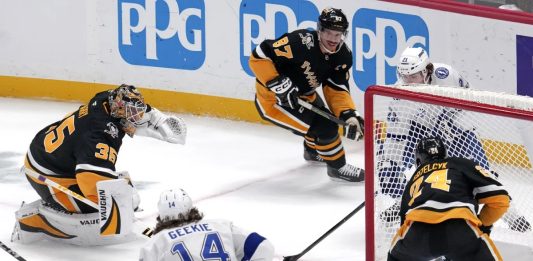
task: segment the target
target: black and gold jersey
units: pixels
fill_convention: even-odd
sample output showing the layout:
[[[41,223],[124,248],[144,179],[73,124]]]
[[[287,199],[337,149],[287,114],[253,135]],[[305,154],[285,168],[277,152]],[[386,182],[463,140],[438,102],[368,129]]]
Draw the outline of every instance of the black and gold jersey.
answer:
[[[77,173],[88,171],[107,177],[114,178],[115,165],[125,132],[121,129],[120,120],[109,115],[108,97],[109,93],[105,91],[95,95],[88,104],[80,106],[78,110],[68,115],[61,120],[53,123],[38,132],[31,143],[27,157],[29,162],[35,170],[43,174],[61,178],[75,178]]]
[[[503,215],[509,206],[510,198],[507,192],[501,184],[493,178],[490,172],[468,159],[452,157],[447,159],[433,160],[419,166],[407,184],[402,197],[400,213],[403,223],[407,220],[434,224],[451,219],[462,219],[469,220],[479,225],[491,225]],[[478,212],[479,204],[486,204],[481,212]]]
[[[337,52],[329,54],[321,51],[317,33],[316,31],[303,29],[287,33],[274,40],[265,40],[254,50],[250,58],[250,65],[255,74],[259,83],[265,86],[267,82],[279,75],[287,76],[298,88],[299,95],[306,96],[314,94],[316,88],[323,86],[326,101],[334,113],[339,116],[340,112],[349,109],[356,109],[350,96],[349,80],[350,76],[349,71],[352,65],[352,53],[346,44],[342,44]]]

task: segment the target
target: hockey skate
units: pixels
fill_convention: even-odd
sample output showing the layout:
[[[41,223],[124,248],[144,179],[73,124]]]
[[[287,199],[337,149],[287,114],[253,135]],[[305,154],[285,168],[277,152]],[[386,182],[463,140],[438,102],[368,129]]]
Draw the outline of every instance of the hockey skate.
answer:
[[[335,181],[356,182],[360,182],[364,181],[364,170],[360,168],[358,168],[349,164],[345,164],[344,166],[338,169],[328,166],[327,169],[327,173],[330,178]]]

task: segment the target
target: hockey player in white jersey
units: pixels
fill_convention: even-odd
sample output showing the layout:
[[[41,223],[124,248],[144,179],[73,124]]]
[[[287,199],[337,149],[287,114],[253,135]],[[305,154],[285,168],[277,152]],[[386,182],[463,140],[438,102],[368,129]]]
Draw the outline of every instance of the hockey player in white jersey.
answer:
[[[469,158],[474,160],[483,167],[488,169],[488,164],[482,146],[475,137],[474,128],[469,122],[463,121],[461,110],[451,109],[435,110],[427,109],[425,105],[402,100],[394,99],[388,106],[386,138],[380,144],[378,148],[378,174],[381,190],[378,195],[399,199],[403,191],[407,180],[405,176],[414,165],[416,145],[424,133],[429,136],[448,137],[443,140],[450,149],[448,153],[452,156],[460,156]],[[408,47],[402,52],[397,68],[397,80],[396,85],[428,85],[451,86],[469,88],[469,83],[454,69],[450,65],[430,62],[429,56],[423,48],[417,47]],[[399,204],[394,204],[380,216],[388,222],[398,219]],[[461,139],[465,141],[459,150],[454,150],[455,146],[449,146],[450,143]],[[388,155],[384,152],[398,150],[403,152]],[[464,152],[474,153],[466,156]],[[457,155],[459,151],[463,153]]]
[[[490,165],[482,145],[477,136],[475,127],[462,110],[451,108],[444,108],[437,110],[430,108],[435,106],[395,99],[389,105],[387,119],[387,136],[378,148],[378,174],[381,189],[378,193],[395,199],[399,199],[407,181],[405,175],[409,175],[416,159],[414,153],[416,145],[421,138],[431,136],[441,137],[449,149],[448,154],[452,157],[462,157],[471,159],[485,169],[491,170]],[[408,47],[401,55],[397,68],[397,74],[398,80],[396,85],[429,85],[448,86],[462,88],[470,88],[469,83],[452,66],[441,63],[432,63],[424,49],[419,47]],[[529,222],[512,207],[503,219],[509,225],[511,229],[523,232],[531,229]],[[399,204],[397,202],[381,214],[382,219],[390,222],[398,218]],[[402,154],[385,155],[384,151],[401,150]]]
[[[408,47],[401,55],[399,64],[397,66],[397,76],[398,78],[397,85],[408,84],[424,84],[444,86],[454,86],[458,87],[469,88],[469,83],[460,75],[461,74],[449,65],[441,63],[434,63],[430,62],[429,57],[424,49],[419,47]]]
[[[471,136],[473,127],[466,122],[462,122],[461,112],[454,109],[446,109],[439,111],[424,109],[424,105],[412,103],[408,101],[395,99],[388,104],[387,127],[386,139],[378,146],[378,167],[382,193],[396,198],[400,197],[405,183],[404,172],[408,171],[414,164],[414,151],[419,138],[423,138],[413,134],[425,133],[432,136],[440,136],[454,137],[445,141],[450,142],[455,139]],[[452,86],[468,88],[469,84],[458,72],[448,65],[440,63],[431,63],[425,49],[418,47],[414,48],[409,47],[402,53],[397,68],[397,74],[398,80],[396,85],[431,85]],[[478,151],[483,148],[475,138],[469,145],[471,149],[466,151]],[[486,157],[477,154],[479,165],[486,167]],[[402,155],[385,155],[384,151],[403,150]],[[388,179],[398,179],[402,182],[387,183]],[[455,151],[449,151],[450,155],[467,157],[465,155],[454,155]]]
[[[231,221],[221,220],[204,220],[203,215],[197,208],[192,205],[192,200],[184,190],[180,189],[162,191],[158,204],[159,214],[153,238],[140,250],[140,261],[164,261],[185,260],[189,261],[218,260],[269,261],[273,259],[274,251],[273,245],[265,238],[254,232],[248,232],[233,225]]]

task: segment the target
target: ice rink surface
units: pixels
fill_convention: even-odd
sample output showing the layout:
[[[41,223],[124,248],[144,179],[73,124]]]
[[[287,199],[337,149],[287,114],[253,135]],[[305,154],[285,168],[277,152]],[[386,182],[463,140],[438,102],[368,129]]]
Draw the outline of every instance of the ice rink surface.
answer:
[[[276,260],[281,260],[282,256],[297,254],[358,206],[364,199],[364,184],[352,185],[332,181],[326,176],[326,166],[306,163],[303,158],[303,139],[277,127],[250,123],[187,115],[177,115],[184,118],[188,127],[187,142],[185,146],[172,144],[145,137],[125,138],[117,159],[117,170],[128,170],[141,196],[141,207],[145,210],[135,215],[147,224],[155,224],[156,206],[159,194],[162,190],[170,188],[183,188],[189,193],[199,210],[205,213],[205,218],[221,218],[232,220],[235,225],[261,234],[271,240],[276,249]],[[44,240],[31,245],[25,245],[9,242],[15,220],[14,213],[19,207],[22,201],[31,202],[39,197],[19,171],[26,151],[35,134],[44,127],[78,108],[80,104],[76,103],[0,98],[0,117],[4,120],[0,138],[0,240],[29,261],[68,260],[84,261],[93,260],[137,260],[139,249],[146,241],[142,238],[130,243],[99,247],[82,247],[60,244]],[[364,208],[332,234],[299,260],[364,260]],[[363,143],[344,140],[348,162],[363,167]],[[0,249],[0,260],[16,260]]]
[[[188,127],[186,146],[176,145],[145,137],[124,138],[117,160],[117,171],[128,170],[141,196],[141,207],[145,210],[135,215],[149,225],[155,224],[157,200],[162,189],[183,188],[189,193],[199,210],[205,213],[205,218],[223,218],[233,221],[235,225],[261,234],[271,240],[276,249],[276,260],[281,260],[283,256],[294,255],[299,253],[354,209],[364,200],[364,185],[333,182],[326,176],[326,166],[304,162],[302,139],[279,127],[188,115],[177,115],[185,119]],[[22,201],[31,202],[39,198],[20,171],[26,151],[35,134],[44,127],[78,108],[79,103],[0,98],[0,114],[3,124],[0,135],[0,241],[29,261],[74,260],[78,261],[137,260],[139,249],[147,241],[141,237],[132,242],[116,245],[96,247],[83,247],[60,244],[45,240],[29,245],[9,242],[15,221],[14,213],[19,207]],[[299,260],[306,261],[354,261],[365,260],[364,208]],[[497,243],[505,260],[533,260],[533,251],[507,244]],[[348,162],[363,167],[363,143],[344,140]],[[0,249],[0,261],[17,260]]]

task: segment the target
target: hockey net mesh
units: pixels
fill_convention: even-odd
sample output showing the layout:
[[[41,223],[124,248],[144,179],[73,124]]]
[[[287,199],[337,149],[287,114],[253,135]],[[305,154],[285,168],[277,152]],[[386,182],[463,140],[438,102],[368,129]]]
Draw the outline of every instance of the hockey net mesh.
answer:
[[[505,187],[512,198],[511,206],[505,216],[495,224],[491,236],[492,240],[524,245],[533,249],[533,203],[530,194],[533,190],[533,171],[532,167],[533,153],[533,121],[518,119],[511,116],[497,116],[489,110],[481,112],[472,111],[464,108],[460,109],[398,98],[374,95],[373,120],[365,119],[368,123],[373,122],[373,137],[374,155],[366,155],[374,158],[374,251],[376,260],[385,260],[393,237],[401,224],[398,216],[399,204],[406,180],[410,178],[415,169],[415,147],[420,137],[438,136],[443,139],[448,149],[448,156],[459,156],[472,159],[485,168],[493,172],[496,177]],[[458,99],[465,104],[474,104],[478,103],[515,109],[515,111],[533,112],[533,98],[492,92],[450,87],[434,86],[401,86],[397,87],[387,86],[395,89]]]

